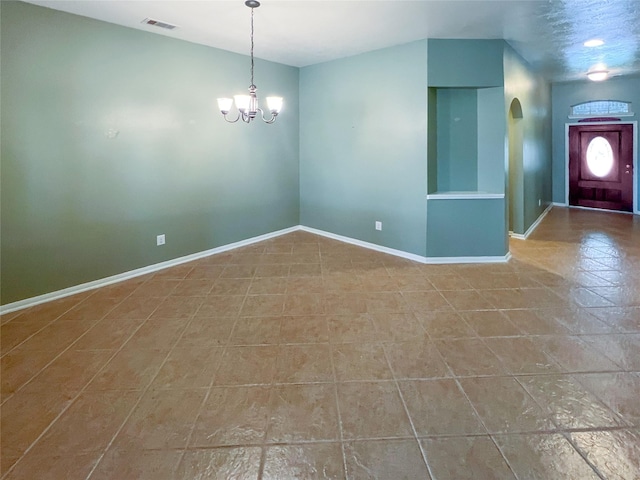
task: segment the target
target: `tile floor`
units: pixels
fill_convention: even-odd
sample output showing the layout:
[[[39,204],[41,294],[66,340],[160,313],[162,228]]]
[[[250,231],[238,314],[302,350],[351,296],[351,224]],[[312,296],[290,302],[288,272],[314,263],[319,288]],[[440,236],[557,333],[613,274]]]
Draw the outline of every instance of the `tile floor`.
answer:
[[[2,479],[288,479],[292,478],[407,479],[640,479],[640,218],[631,216],[555,208],[528,241],[512,240],[513,259],[505,265],[422,265],[305,233],[298,232],[129,281],[5,315],[2,319]]]

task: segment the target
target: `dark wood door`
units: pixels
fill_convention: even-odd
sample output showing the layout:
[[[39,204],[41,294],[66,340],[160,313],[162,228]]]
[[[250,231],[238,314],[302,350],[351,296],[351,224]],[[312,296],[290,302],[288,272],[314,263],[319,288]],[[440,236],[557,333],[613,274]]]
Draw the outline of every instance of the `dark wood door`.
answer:
[[[582,125],[569,127],[569,205],[633,212],[633,130],[631,124],[602,125]]]

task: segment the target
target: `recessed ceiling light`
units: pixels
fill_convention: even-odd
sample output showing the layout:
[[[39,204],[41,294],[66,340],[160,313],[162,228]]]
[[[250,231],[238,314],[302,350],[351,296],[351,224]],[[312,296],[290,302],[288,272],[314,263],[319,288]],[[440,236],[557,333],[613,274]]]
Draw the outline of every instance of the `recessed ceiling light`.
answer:
[[[592,40],[585,41],[584,44],[585,47],[595,47],[602,46],[604,43],[605,42],[601,39],[590,39]]]
[[[606,70],[601,70],[597,71],[592,71],[588,73],[587,72],[587,76],[590,80],[595,81],[602,81],[607,79],[608,77],[609,72]]]

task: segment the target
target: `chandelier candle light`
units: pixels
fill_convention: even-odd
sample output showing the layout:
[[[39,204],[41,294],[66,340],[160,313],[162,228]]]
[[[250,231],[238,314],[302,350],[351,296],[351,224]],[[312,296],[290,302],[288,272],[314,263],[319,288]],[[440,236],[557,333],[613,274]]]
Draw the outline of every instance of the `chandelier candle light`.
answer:
[[[217,98],[219,108],[226,121],[230,123],[234,123],[241,119],[244,123],[249,123],[257,116],[257,112],[260,112],[263,121],[269,124],[274,123],[282,107],[283,101],[282,97],[266,97],[267,103],[271,115],[270,119],[265,118],[263,110],[258,105],[258,99],[256,95],[257,88],[254,83],[254,8],[260,7],[260,3],[256,0],[246,0],[245,5],[251,8],[251,83],[249,87],[249,95],[235,95],[234,99],[228,98]],[[234,102],[238,111],[238,116],[233,120],[229,120],[227,116]]]

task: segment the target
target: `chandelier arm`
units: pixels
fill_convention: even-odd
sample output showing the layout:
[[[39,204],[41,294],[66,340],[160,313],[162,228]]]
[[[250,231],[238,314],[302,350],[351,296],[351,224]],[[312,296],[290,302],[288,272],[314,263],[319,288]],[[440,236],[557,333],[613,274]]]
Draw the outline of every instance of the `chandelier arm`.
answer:
[[[270,124],[271,124],[275,122],[277,116],[277,112],[276,114],[272,113],[272,115],[271,119],[267,120],[265,117],[264,111],[260,108],[257,109],[261,114],[262,119],[265,123]]]
[[[238,113],[238,115],[235,120],[230,120],[227,118],[227,114],[223,113],[223,116],[226,122],[227,121],[229,123],[235,123],[239,120],[240,116],[240,113]]]

